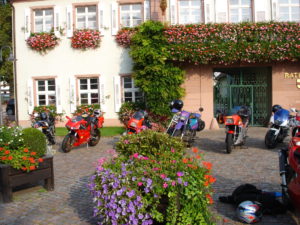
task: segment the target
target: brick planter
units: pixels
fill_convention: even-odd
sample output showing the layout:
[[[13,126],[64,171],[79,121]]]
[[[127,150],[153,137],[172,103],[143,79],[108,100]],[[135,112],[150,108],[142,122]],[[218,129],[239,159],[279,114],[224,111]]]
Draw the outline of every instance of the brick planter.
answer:
[[[53,160],[53,156],[48,156],[43,158],[43,162],[39,164],[39,167],[35,170],[30,172],[26,172],[12,168],[10,165],[4,164],[0,164],[0,190],[2,194],[4,203],[12,202],[12,189],[18,186],[30,183],[37,182],[40,180],[44,180],[44,185],[45,189],[49,191],[54,189],[54,181]]]

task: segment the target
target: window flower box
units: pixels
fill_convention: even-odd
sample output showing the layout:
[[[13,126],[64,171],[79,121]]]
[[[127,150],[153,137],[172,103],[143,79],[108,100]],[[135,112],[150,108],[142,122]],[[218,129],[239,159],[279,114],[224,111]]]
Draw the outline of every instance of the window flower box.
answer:
[[[45,53],[49,50],[53,49],[54,47],[58,45],[59,41],[59,38],[54,35],[56,34],[52,33],[47,33],[41,32],[43,33],[32,33],[28,39],[26,41],[28,46],[32,49],[41,53]]]
[[[18,170],[7,164],[0,164],[0,189],[2,193],[3,201],[7,203],[12,201],[12,189],[15,187],[26,184],[39,181],[40,180],[44,180],[44,185],[45,189],[49,191],[54,189],[54,179],[53,160],[53,156],[43,156],[43,162],[40,162],[38,167],[34,171],[26,172],[22,170]]]
[[[94,49],[100,47],[101,39],[101,35],[100,31],[89,29],[85,29],[81,30],[75,30],[71,39],[71,47],[75,49],[80,49],[84,50],[89,49]]]

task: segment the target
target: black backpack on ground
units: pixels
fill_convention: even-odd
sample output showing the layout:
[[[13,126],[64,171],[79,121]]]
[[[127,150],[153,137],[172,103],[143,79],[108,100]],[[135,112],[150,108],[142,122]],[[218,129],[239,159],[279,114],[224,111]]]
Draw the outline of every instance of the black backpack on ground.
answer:
[[[264,215],[265,214],[272,214],[272,215],[285,213],[287,209],[281,202],[277,200],[275,195],[271,192],[264,192],[261,190],[257,189],[254,185],[250,184],[244,184],[239,186],[233,191],[232,195],[226,196],[220,196],[219,199],[222,202],[227,203],[234,204],[237,206],[242,202],[247,200],[254,201],[261,203]]]

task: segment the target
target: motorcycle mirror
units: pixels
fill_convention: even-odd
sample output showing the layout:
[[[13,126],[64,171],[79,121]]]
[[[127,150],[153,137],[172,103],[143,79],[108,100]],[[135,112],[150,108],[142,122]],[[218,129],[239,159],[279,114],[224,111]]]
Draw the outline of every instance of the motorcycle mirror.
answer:
[[[204,111],[203,107],[200,107],[199,110],[200,112]]]
[[[72,119],[68,116],[65,117],[69,120]]]
[[[39,114],[38,113],[34,113],[34,117],[38,117]]]
[[[297,112],[297,110],[298,109],[294,108],[289,109],[293,112]]]

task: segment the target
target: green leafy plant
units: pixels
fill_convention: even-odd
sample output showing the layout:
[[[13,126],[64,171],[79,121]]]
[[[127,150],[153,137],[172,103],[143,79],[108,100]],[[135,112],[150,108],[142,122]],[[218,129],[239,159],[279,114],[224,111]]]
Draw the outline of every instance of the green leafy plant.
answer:
[[[44,134],[39,130],[34,128],[26,128],[22,130],[22,136],[24,141],[24,145],[28,147],[31,150],[29,151],[34,151],[38,157],[41,157],[45,155],[46,151],[46,138]]]
[[[138,27],[138,31],[133,35],[131,39],[130,54],[134,62],[133,65],[133,77],[137,86],[144,92],[146,101],[147,109],[153,113],[161,115],[166,115],[170,114],[168,105],[172,100],[181,98],[184,93],[184,89],[179,86],[184,82],[184,74],[182,70],[174,65],[168,60],[170,57],[167,47],[168,43],[163,34],[164,27],[161,22],[147,21]]]
[[[216,180],[211,174],[211,170],[212,164],[202,160],[202,154],[195,147],[191,156],[184,156],[184,148],[180,140],[176,138],[171,138],[165,134],[157,134],[152,131],[144,131],[136,135],[125,136],[117,143],[116,148],[119,153],[119,157],[114,150],[110,150],[114,160],[110,161],[104,158],[99,159],[96,173],[91,178],[89,188],[96,204],[94,208],[94,215],[99,217],[100,220],[106,224],[123,224],[127,221],[131,221],[135,224],[150,224],[154,223],[171,224],[214,224],[213,216],[210,212],[209,207],[213,202],[211,195],[211,190],[210,186]]]

